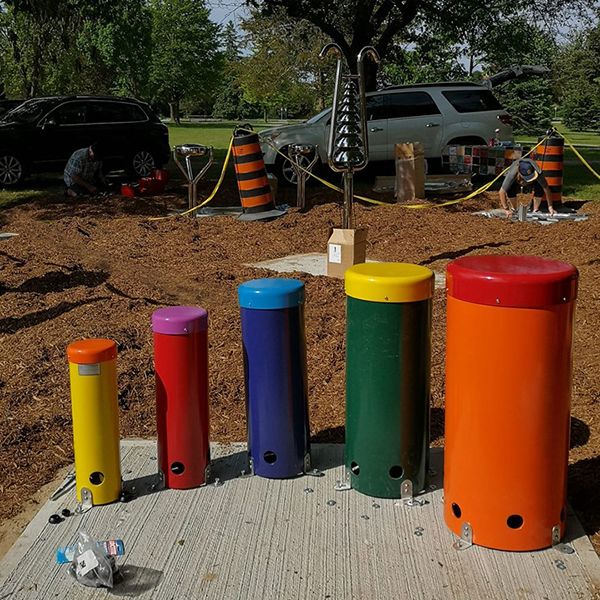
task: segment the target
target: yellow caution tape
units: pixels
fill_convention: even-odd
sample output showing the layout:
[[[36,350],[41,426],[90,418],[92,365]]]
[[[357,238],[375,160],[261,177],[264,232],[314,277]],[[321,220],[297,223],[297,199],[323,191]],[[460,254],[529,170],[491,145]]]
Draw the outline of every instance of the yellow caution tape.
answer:
[[[589,170],[593,174],[600,180],[600,174],[593,169],[593,168],[587,161],[579,152],[575,147],[563,133],[557,132],[567,143],[570,148],[581,161]]]
[[[506,174],[510,167],[509,165],[498,175],[491,181],[464,197],[436,204],[425,203],[415,204],[397,204],[403,208],[416,209],[433,208],[437,208],[456,204],[473,198],[486,191],[497,181]],[[300,169],[327,187],[338,192],[343,193],[343,189],[317,176],[300,165],[298,165]],[[354,198],[373,204],[380,205],[389,205],[393,204],[354,194]],[[286,160],[290,160],[288,156],[277,148],[269,139],[265,141],[280,155]],[[546,136],[539,142],[528,152],[520,158],[524,158],[528,156],[538,148],[541,144],[547,140],[549,136]]]
[[[226,155],[219,179],[210,195],[203,201],[185,212],[174,215],[171,215],[163,217],[153,217],[148,220],[157,221],[181,216],[185,216],[201,208],[213,200],[221,186],[225,176],[226,171],[230,158],[234,136],[230,140]]]
[[[426,203],[412,204],[397,204],[403,208],[414,209],[437,208],[457,204],[471,199],[486,191],[502,177],[506,174],[510,167],[510,165],[492,180],[464,197],[435,204]],[[153,217],[148,220],[157,221],[187,215],[201,208],[213,200],[222,185],[231,154],[234,137],[232,137],[229,143],[225,159],[219,179],[210,195],[202,202],[188,210],[182,213],[161,217]],[[329,188],[339,193],[343,193],[343,189],[309,171],[301,165],[298,165],[300,169],[319,182]],[[394,203],[386,202],[355,194],[354,197],[359,200],[376,205],[390,205]],[[589,169],[600,179],[600,177],[577,151],[567,139],[564,139]],[[288,156],[276,147],[272,141],[266,139],[266,143],[270,145],[276,152],[286,160],[290,160]],[[528,152],[520,158],[524,158],[528,156],[550,137],[546,136],[539,142]],[[252,133],[255,131],[238,128],[237,131]]]

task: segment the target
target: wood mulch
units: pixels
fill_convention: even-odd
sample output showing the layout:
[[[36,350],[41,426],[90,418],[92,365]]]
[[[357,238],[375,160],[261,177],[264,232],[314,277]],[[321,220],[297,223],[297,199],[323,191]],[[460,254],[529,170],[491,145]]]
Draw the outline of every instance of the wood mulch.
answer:
[[[194,303],[208,308],[210,316],[210,400],[212,440],[223,441],[244,440],[246,432],[237,286],[245,280],[271,274],[243,264],[305,252],[324,252],[329,228],[340,223],[340,208],[329,194],[309,187],[311,209],[303,215],[293,208],[287,216],[272,222],[243,223],[231,217],[183,218],[152,222],[147,218],[184,203],[181,191],[158,198],[133,200],[114,198],[67,203],[57,196],[13,207],[0,213],[1,230],[20,233],[18,237],[0,242],[0,510],[0,522],[17,513],[33,492],[52,478],[59,468],[73,461],[68,375],[65,348],[73,340],[89,337],[110,337],[118,342],[118,372],[121,436],[155,436],[154,385],[150,316],[158,306]],[[600,550],[600,248],[600,203],[587,203],[580,208],[592,216],[587,222],[566,222],[544,227],[473,216],[470,211],[497,206],[497,194],[487,194],[473,201],[445,208],[411,211],[397,205],[380,207],[356,206],[356,222],[369,228],[368,256],[373,259],[419,263],[442,273],[451,259],[468,254],[489,253],[532,254],[573,262],[581,272],[575,329],[572,439],[569,478],[569,496],[596,548]],[[342,281],[296,273],[305,281],[311,432],[315,441],[343,441],[344,413],[344,294]],[[432,438],[434,445],[443,445],[445,299],[443,291],[437,289],[434,302],[432,390]],[[234,189],[224,190],[225,203],[237,203]],[[293,189],[280,194],[289,204],[294,202]]]

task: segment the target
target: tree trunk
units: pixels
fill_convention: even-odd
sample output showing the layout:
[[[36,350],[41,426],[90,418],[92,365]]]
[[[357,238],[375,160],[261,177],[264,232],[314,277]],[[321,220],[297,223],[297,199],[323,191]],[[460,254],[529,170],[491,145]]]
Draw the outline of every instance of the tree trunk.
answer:
[[[365,84],[365,88],[366,92],[375,91],[377,87],[377,80],[378,64],[373,61],[367,58],[364,63]]]
[[[170,119],[172,123],[180,124],[180,119],[179,100],[175,100],[177,101],[171,102],[169,103],[170,113]]]
[[[263,112],[264,122],[267,123],[268,121],[268,111],[266,106],[264,107],[263,108]]]
[[[325,78],[323,69],[318,69],[318,84],[317,107],[317,112],[322,111],[325,107]]]

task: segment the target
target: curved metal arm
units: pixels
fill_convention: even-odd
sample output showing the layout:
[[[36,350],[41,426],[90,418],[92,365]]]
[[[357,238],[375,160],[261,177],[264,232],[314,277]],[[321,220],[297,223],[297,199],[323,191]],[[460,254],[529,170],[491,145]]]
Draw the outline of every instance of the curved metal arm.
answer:
[[[361,126],[366,159],[368,162],[369,152],[369,144],[367,126],[366,93],[364,66],[364,60],[368,55],[377,65],[380,61],[380,57],[376,49],[371,46],[364,46],[358,54],[357,64],[359,79],[359,95],[361,107]]]
[[[324,59],[332,50],[337,56],[337,64],[333,98],[332,113],[330,121],[330,126],[327,149],[327,154],[329,166],[336,171],[338,170],[332,164],[335,129],[337,121],[337,115],[338,95],[342,77],[342,68],[343,54],[340,46],[334,43],[329,43],[324,46],[319,55],[319,58]]]

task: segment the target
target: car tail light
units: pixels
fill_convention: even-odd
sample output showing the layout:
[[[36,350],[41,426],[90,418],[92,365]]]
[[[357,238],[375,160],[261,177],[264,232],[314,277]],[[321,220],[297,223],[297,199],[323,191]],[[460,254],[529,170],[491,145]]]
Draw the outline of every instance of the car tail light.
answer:
[[[513,124],[513,120],[511,115],[507,113],[502,114],[498,115],[498,120],[505,125],[509,125],[512,126]]]

